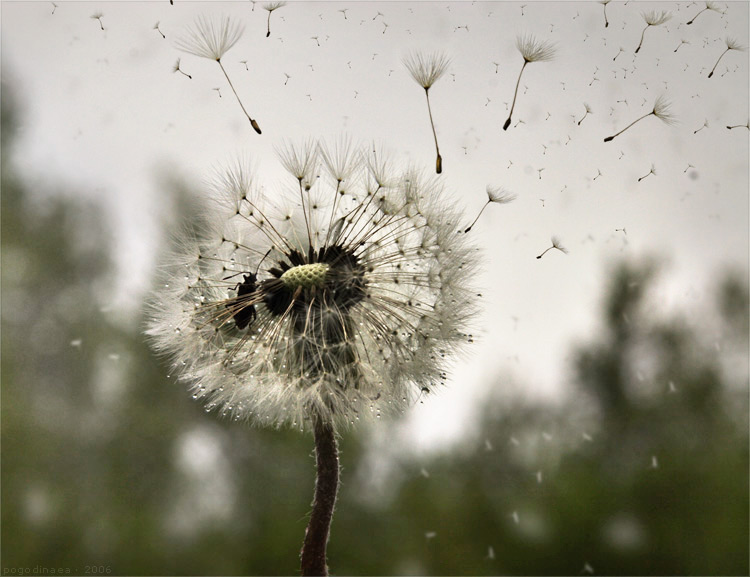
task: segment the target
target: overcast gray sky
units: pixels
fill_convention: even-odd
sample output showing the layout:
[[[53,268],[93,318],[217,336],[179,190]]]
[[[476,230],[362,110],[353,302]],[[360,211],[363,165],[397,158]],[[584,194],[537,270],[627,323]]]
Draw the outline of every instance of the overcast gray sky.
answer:
[[[271,37],[266,38],[267,13],[261,2],[56,2],[2,2],[2,75],[21,96],[23,123],[15,161],[33,182],[58,183],[105,206],[112,223],[119,274],[111,305],[114,310],[136,311],[149,284],[159,246],[168,233],[156,226],[163,193],[156,175],[166,167],[199,187],[211,168],[242,153],[251,157],[266,191],[274,191],[281,174],[273,149],[286,139],[333,138],[344,131],[358,141],[383,143],[397,157],[433,170],[434,147],[422,88],[412,80],[401,61],[410,50],[443,50],[452,60],[449,72],[431,88],[430,95],[444,166],[442,180],[466,205],[467,225],[486,201],[486,185],[504,186],[519,196],[513,204],[489,207],[471,233],[486,251],[486,269],[482,279],[485,309],[471,356],[457,364],[450,387],[438,398],[415,409],[417,423],[439,422],[441,427],[416,427],[428,438],[451,433],[466,416],[471,399],[488,387],[505,387],[496,377],[501,370],[517,375],[532,396],[555,396],[565,389],[565,359],[572,341],[592,338],[607,267],[622,256],[660,255],[669,263],[654,311],[706,306],[707,292],[717,271],[730,264],[748,270],[748,128],[726,129],[748,122],[748,52],[733,50],[724,55],[712,79],[707,75],[731,38],[748,45],[748,2],[719,2],[723,12],[705,11],[689,27],[686,23],[706,2],[613,2],[606,7],[594,2],[291,2],[271,14]],[[177,51],[174,41],[198,15],[229,15],[245,25],[243,38],[222,59],[243,101],[264,131],[260,137],[250,128],[216,63]],[[510,129],[502,131],[523,59],[515,46],[520,33],[557,43],[555,60],[528,64],[523,75]],[[608,144],[602,140],[652,109],[659,94],[668,97],[680,123],[670,127],[651,115]],[[670,11],[670,21],[646,30],[640,53],[634,53],[645,25],[643,11]],[[555,234],[570,252],[551,251],[538,260]],[[177,58],[190,79],[172,70]],[[587,103],[592,111],[579,125]]]

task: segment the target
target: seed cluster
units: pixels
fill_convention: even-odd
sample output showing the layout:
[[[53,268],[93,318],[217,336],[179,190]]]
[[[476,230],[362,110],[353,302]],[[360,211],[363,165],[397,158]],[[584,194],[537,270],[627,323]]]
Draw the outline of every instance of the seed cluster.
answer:
[[[256,193],[247,170],[240,163],[221,172],[213,191],[221,209],[212,211],[200,237],[186,237],[165,278],[169,288],[159,292],[151,304],[151,334],[156,348],[171,356],[178,372],[208,408],[258,424],[306,426],[314,414],[343,427],[363,417],[401,411],[418,395],[428,392],[446,379],[446,359],[469,340],[466,324],[475,312],[476,291],[471,288],[477,253],[459,231],[464,221],[435,179],[414,171],[396,172],[380,153],[355,149],[346,141],[330,147],[309,143],[280,152],[283,164],[291,174],[290,187],[272,197]]]

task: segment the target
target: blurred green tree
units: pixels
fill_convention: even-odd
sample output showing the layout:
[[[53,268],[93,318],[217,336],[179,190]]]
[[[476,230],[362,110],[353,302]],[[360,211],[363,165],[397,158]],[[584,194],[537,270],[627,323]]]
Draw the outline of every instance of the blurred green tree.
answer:
[[[491,397],[484,405],[478,440],[453,452],[419,464],[402,459],[400,488],[384,508],[341,512],[339,521],[353,514],[369,532],[382,531],[394,555],[386,569],[374,553],[341,568],[346,572],[478,575],[483,574],[744,575],[748,573],[748,505],[747,284],[739,273],[728,273],[718,287],[714,311],[692,311],[688,320],[679,313],[665,314],[650,295],[658,287],[656,262],[624,262],[613,268],[603,306],[604,326],[593,342],[578,347],[574,355],[574,388],[564,406],[545,406]],[[725,368],[725,351],[742,350],[739,366]],[[363,542],[350,549],[360,552],[372,550]]]

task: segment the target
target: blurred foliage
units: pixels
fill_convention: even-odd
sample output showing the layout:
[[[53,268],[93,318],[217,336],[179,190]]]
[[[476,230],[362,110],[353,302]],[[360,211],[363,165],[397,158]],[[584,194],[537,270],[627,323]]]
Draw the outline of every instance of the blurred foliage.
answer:
[[[398,445],[390,427],[346,435],[342,441],[343,481],[328,554],[334,574],[673,574],[748,574],[748,287],[745,278],[730,271],[718,285],[715,310],[685,317],[662,314],[649,297],[659,268],[652,262],[624,262],[613,267],[602,310],[603,326],[592,342],[580,345],[573,356],[573,389],[564,405],[546,406],[491,396],[482,403],[478,435],[447,452],[418,457]],[[311,438],[294,431],[256,430],[206,414],[171,382],[136,330],[118,325],[104,305],[112,277],[105,215],[95,206],[51,190],[40,199],[14,173],[9,157],[15,125],[8,93],[4,89],[2,119],[2,568],[63,567],[82,575],[88,566],[108,566],[117,575],[246,574],[295,575],[315,477]],[[193,205],[175,192],[171,209],[187,214]]]

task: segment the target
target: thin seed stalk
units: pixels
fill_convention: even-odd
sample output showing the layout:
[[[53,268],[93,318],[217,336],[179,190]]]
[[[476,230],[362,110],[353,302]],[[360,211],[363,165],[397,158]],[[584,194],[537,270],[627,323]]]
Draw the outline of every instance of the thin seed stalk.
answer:
[[[698,16],[708,8],[704,8],[697,13],[698,14],[685,24],[690,25],[691,25]]]
[[[306,577],[328,577],[326,554],[327,546],[339,482],[339,463],[337,443],[333,425],[315,416],[313,426],[317,471],[316,482],[311,514],[301,552],[301,576]]]
[[[727,48],[720,56],[719,58],[710,72],[708,76],[708,79],[712,77],[716,68],[723,57],[730,49],[731,48]]]
[[[517,95],[520,84],[521,77],[526,65],[528,64],[528,60],[524,59],[524,63],[518,77],[511,108],[509,115],[503,127],[503,130],[507,130],[511,122],[511,118],[513,113],[517,97]]]
[[[221,59],[217,59],[217,63],[219,64],[221,69],[225,76],[236,98],[244,113],[249,120],[254,130],[259,134],[261,134],[261,130],[257,122],[253,119],[250,116],[246,110],[239,97],[229,77],[220,60]]]
[[[473,227],[476,223],[486,208],[490,203],[492,201],[487,201],[480,211],[476,218],[475,219],[471,224],[471,225],[464,230],[464,233],[468,233]]]
[[[439,174],[442,172],[442,158],[439,152],[438,142],[434,125],[431,109],[429,97],[429,88],[425,88],[425,92],[427,101],[428,111],[429,116],[435,144],[436,148],[436,173]]]
[[[650,115],[654,114],[654,111],[648,113],[637,119],[627,126],[615,134],[604,139],[604,142],[608,142],[612,140],[618,136],[638,122],[643,119]]]
[[[641,48],[643,40],[644,40],[645,31],[649,28],[649,25],[647,25],[643,30],[642,32],[640,41],[638,46],[635,51],[636,55],[638,53]]]

